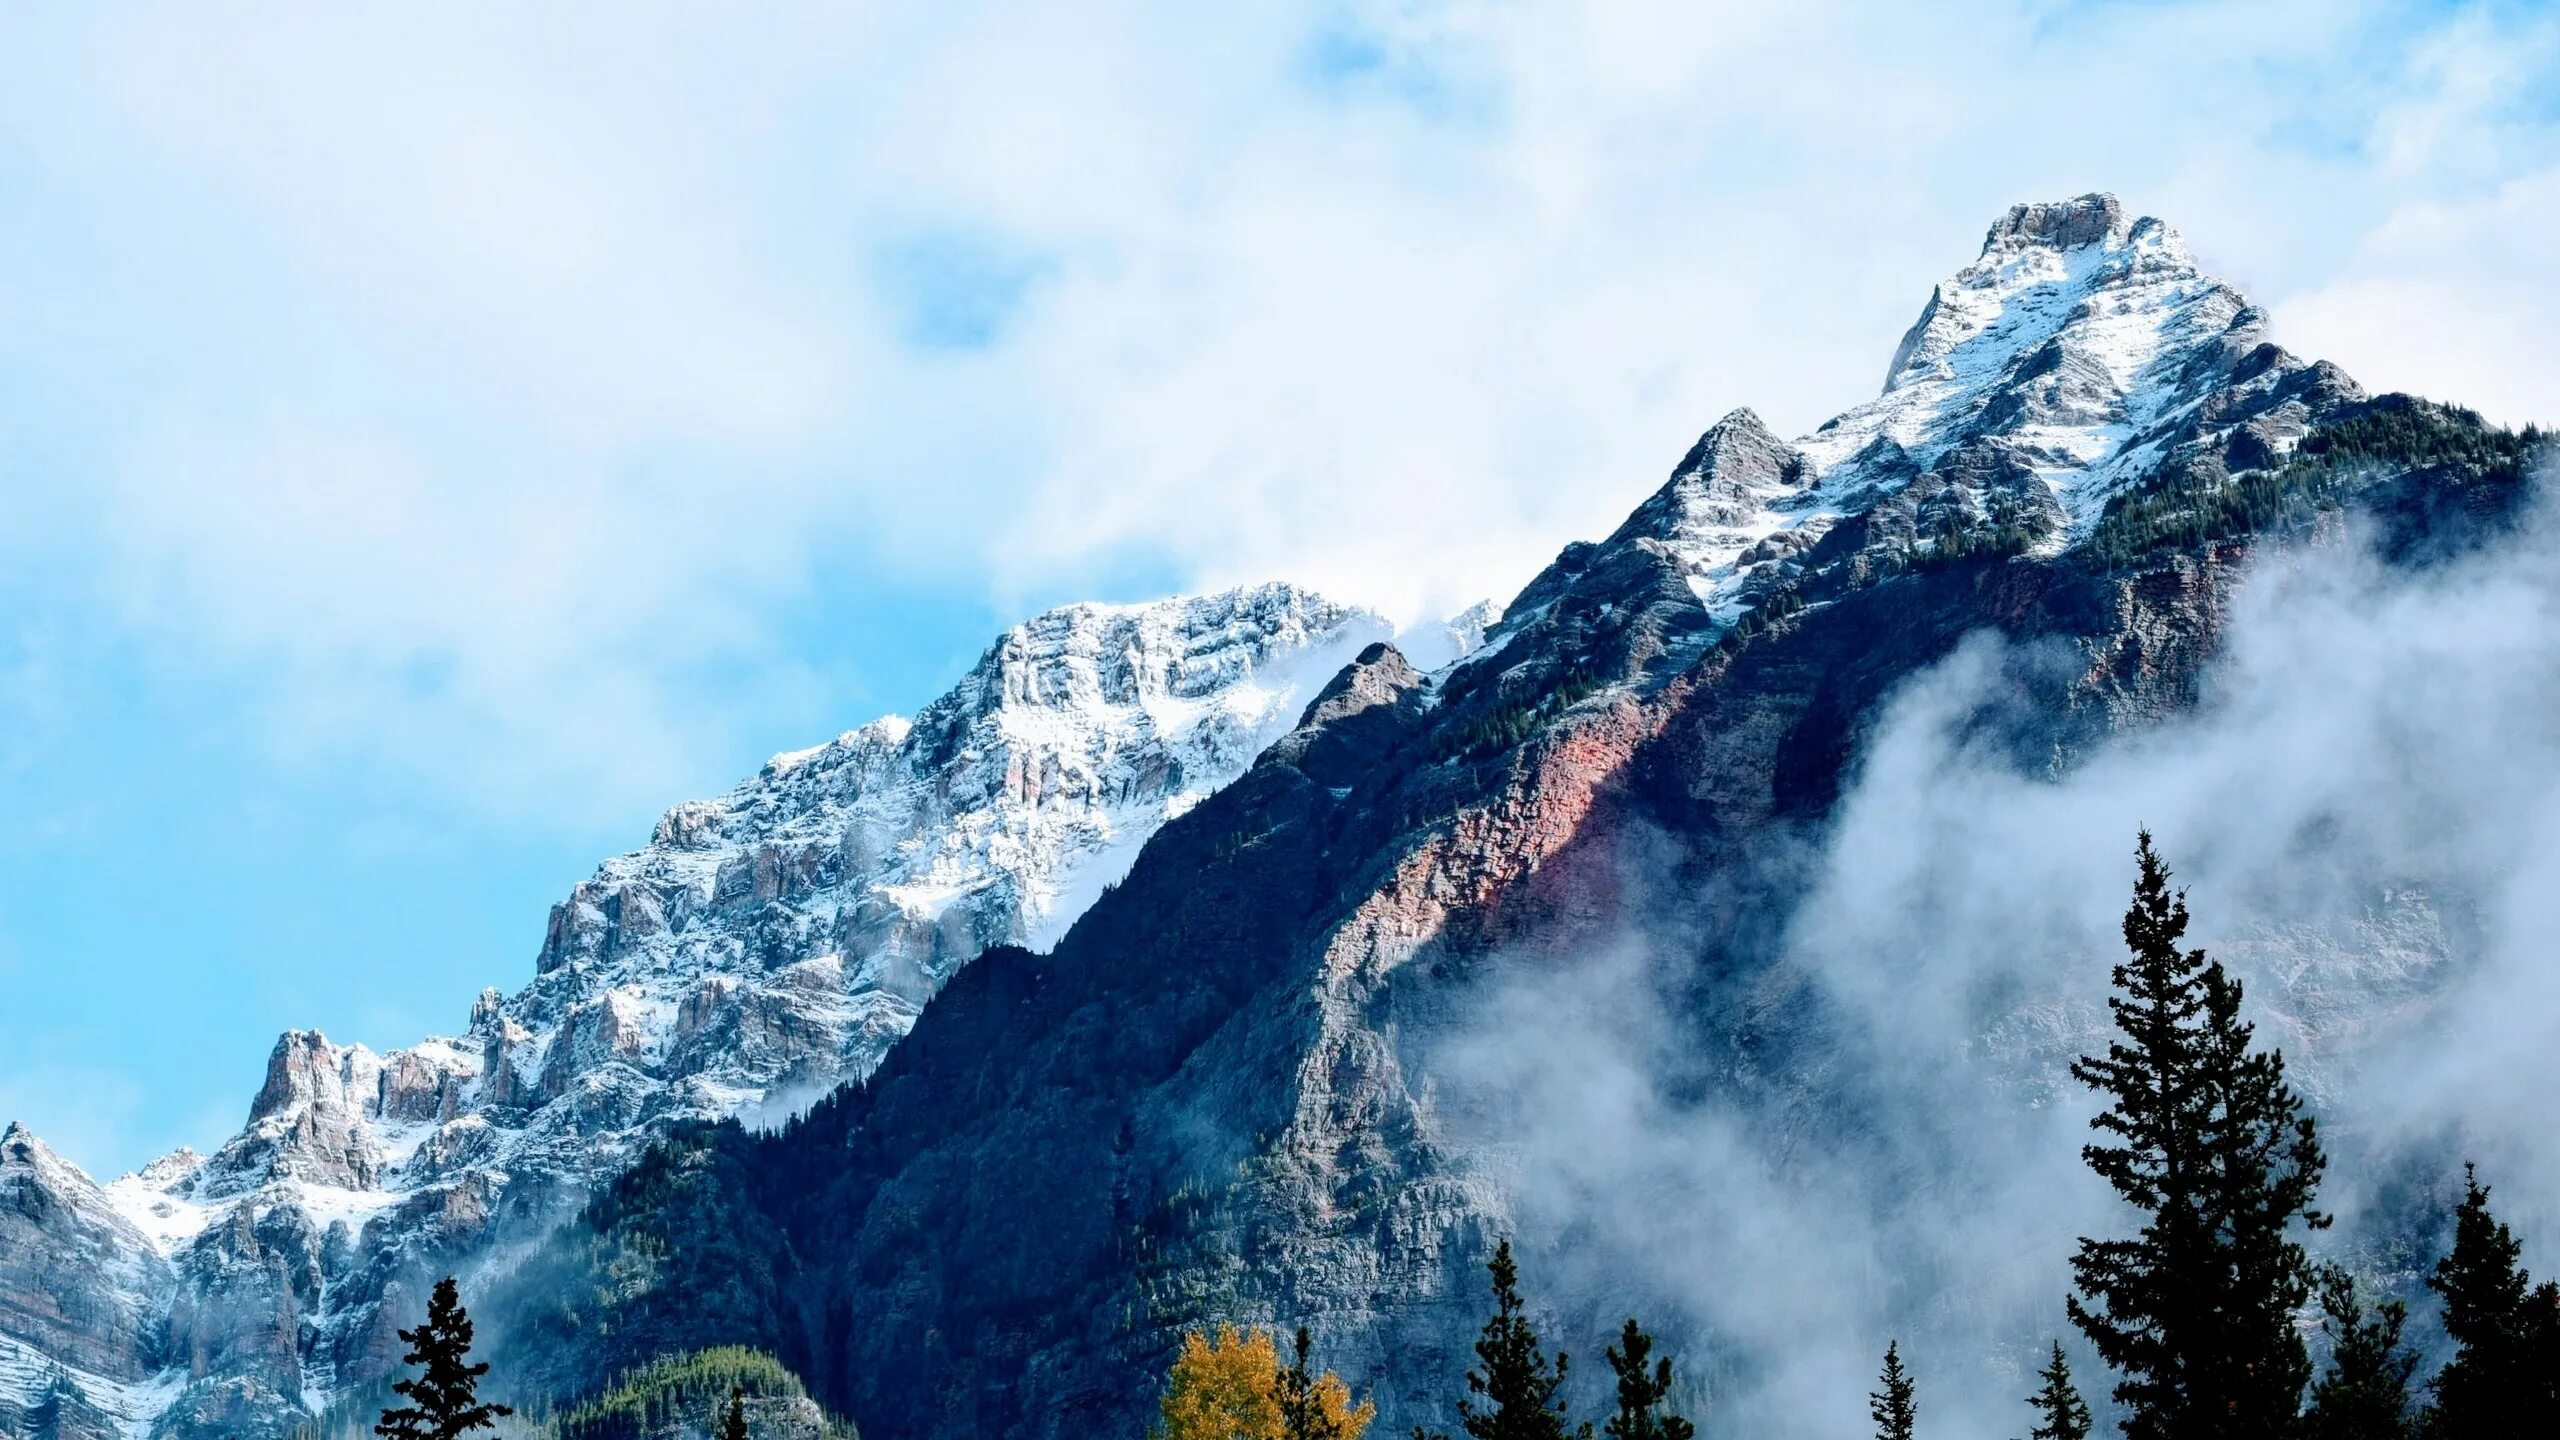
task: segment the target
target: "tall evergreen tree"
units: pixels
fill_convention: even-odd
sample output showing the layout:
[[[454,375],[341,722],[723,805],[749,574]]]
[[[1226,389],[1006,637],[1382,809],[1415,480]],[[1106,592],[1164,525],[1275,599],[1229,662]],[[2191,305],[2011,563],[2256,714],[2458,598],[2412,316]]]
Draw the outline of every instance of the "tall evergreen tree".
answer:
[[[2038,1423],[2029,1433],[2028,1440],[2087,1440],[2092,1426],[2091,1412],[2073,1383],[2063,1349],[2057,1340],[2053,1345],[2049,1364],[2038,1373],[2043,1383],[2035,1394],[2027,1397],[2038,1417]]]
[[[2560,1281],[2545,1280],[2528,1297],[2522,1329],[2527,1382],[2525,1400],[2532,1413],[2542,1417],[2544,1434],[2560,1429]]]
[[[433,1288],[425,1321],[415,1329],[396,1332],[410,1348],[402,1363],[421,1367],[421,1375],[394,1383],[393,1390],[413,1403],[384,1410],[373,1431],[389,1440],[455,1440],[477,1429],[495,1430],[495,1421],[515,1413],[507,1406],[477,1400],[477,1382],[490,1368],[486,1362],[469,1362],[474,1327],[458,1297],[456,1281],[448,1275]]]
[[[2560,1434],[2560,1400],[2553,1392],[2560,1379],[2560,1286],[2535,1289],[2521,1263],[2520,1241],[2488,1209],[2489,1188],[2480,1184],[2474,1168],[2465,1166],[2465,1198],[2457,1210],[2452,1250],[2438,1265],[2427,1283],[2443,1298],[2443,1325],[2457,1352],[2432,1381],[2436,1402],[2431,1425],[2437,1435],[2482,1440]]]
[[[1652,1359],[1653,1340],[1632,1316],[1626,1320],[1619,1343],[1604,1352],[1616,1378],[1617,1409],[1601,1430],[1611,1440],[1692,1440],[1696,1427],[1671,1409],[1668,1402],[1674,1381],[1670,1358]]]
[[[2084,1161],[2146,1218],[2131,1239],[2082,1239],[2073,1263],[2072,1319],[2121,1378],[2112,1393],[2127,1407],[2126,1440],[2261,1440],[2293,1426],[2312,1366],[2292,1317],[2310,1298],[2314,1269],[2293,1231],[2328,1223],[2311,1205],[2325,1162],[2313,1122],[2285,1078],[2281,1053],[2252,1049],[2253,1028],[2240,1019],[2242,986],[2202,950],[2181,948],[2189,913],[2145,831],[2138,840],[2138,882],[2122,927],[2130,958],[2114,967],[2110,1007],[2119,1032],[2103,1056],[2083,1056],[2072,1073],[2110,1101],[2091,1123],[2108,1138],[2083,1148]]]
[[[2401,1344],[2407,1306],[2396,1300],[2385,1301],[2368,1312],[2358,1296],[2351,1275],[2334,1265],[2321,1274],[2321,1304],[2332,1349],[2331,1366],[2314,1388],[2302,1428],[2307,1440],[2406,1440],[2416,1432],[2411,1417],[2411,1379],[2418,1357]]]
[[[1273,1386],[1283,1440],[1361,1440],[1375,1416],[1375,1403],[1367,1400],[1353,1406],[1349,1386],[1332,1372],[1318,1372],[1311,1362],[1311,1334],[1303,1324],[1295,1330],[1291,1363],[1276,1370]]]
[[[1550,1364],[1524,1311],[1510,1242],[1504,1239],[1489,1262],[1496,1307],[1474,1347],[1481,1366],[1467,1375],[1470,1398],[1459,1401],[1462,1428],[1474,1440],[1562,1440],[1569,1435],[1585,1440],[1592,1434],[1588,1423],[1572,1426],[1560,1394],[1568,1374],[1569,1358],[1560,1351]]]
[[[717,1440],[751,1440],[745,1414],[745,1392],[742,1384],[732,1383],[727,1407],[717,1432]]]
[[[1916,1412],[1914,1383],[1899,1358],[1897,1342],[1888,1342],[1880,1376],[1881,1389],[1870,1394],[1870,1411],[1876,1427],[1876,1440],[1912,1440]]]

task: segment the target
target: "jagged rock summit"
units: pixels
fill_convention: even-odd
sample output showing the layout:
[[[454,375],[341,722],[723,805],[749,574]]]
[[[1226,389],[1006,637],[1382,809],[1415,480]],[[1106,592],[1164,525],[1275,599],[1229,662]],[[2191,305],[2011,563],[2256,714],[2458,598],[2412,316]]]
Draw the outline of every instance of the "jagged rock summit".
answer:
[[[893,716],[772,761],[723,797],[673,806],[643,848],[606,862],[551,912],[531,983],[512,995],[483,991],[463,1032],[383,1054],[305,1030],[279,1038],[243,1129],[206,1158],[185,1149],[101,1188],[15,1125],[0,1144],[0,1247],[0,1402],[37,1393],[61,1374],[119,1422],[175,1433],[273,1431],[396,1363],[399,1310],[435,1266],[464,1266],[503,1236],[540,1228],[621,1168],[665,1125],[688,1119],[775,1120],[875,1066],[941,984],[990,944],[1046,945],[1125,869],[1151,833],[1239,774],[1353,655],[1389,632],[1380,618],[1283,584],[1148,604],[1066,606],[1014,627],[914,721]]]
[[[1653,542],[1682,562],[1700,599],[1727,625],[1785,584],[1856,583],[1879,562],[1981,553],[2056,553],[2088,538],[2117,497],[2164,482],[2211,486],[2281,459],[2317,418],[2365,397],[2336,367],[2301,360],[2266,340],[2267,316],[2230,286],[2202,271],[2178,234],[2156,218],[2129,219],[2114,195],[2093,194],[2062,202],[2017,205],[1989,228],[1979,257],[1936,287],[1894,353],[1880,394],[1791,443],[1778,440],[1751,410],[1736,410],[1704,434],[1664,488],[1633,513],[1611,543]]]

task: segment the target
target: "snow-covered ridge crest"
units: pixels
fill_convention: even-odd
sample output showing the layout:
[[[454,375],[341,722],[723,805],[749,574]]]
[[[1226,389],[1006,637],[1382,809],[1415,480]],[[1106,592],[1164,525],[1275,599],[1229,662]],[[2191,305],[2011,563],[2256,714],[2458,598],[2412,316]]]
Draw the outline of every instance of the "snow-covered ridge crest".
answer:
[[[383,1054],[300,1030],[279,1039],[244,1128],[206,1159],[184,1151],[102,1188],[13,1130],[24,1168],[82,1219],[76,1242],[136,1317],[72,1382],[134,1426],[174,1402],[160,1429],[187,1434],[180,1412],[233,1416],[308,1408],[377,1373],[417,1270],[468,1263],[500,1226],[561,1213],[673,1121],[730,1117],[768,1122],[871,1070],[952,973],[992,943],[1047,945],[1126,870],[1154,830],[1238,776],[1351,657],[1392,630],[1381,617],[1278,583],[1144,605],[1068,605],[1007,630],[955,686],[911,720],[892,716],[772,760],[723,796],[672,806],[642,848],[606,861],[552,911],[531,982],[512,995],[483,991],[463,1032]],[[0,1314],[0,1330],[55,1355],[69,1342]]]
[[[910,720],[889,716],[813,748],[779,755],[723,797],[671,807],[644,848],[609,860],[553,909],[532,982],[510,998],[484,991],[465,1034],[381,1056],[302,1031],[283,1037],[246,1129],[176,1188],[215,1199],[286,1179],[359,1192],[445,1182],[456,1165],[519,1161],[529,1148],[593,1174],[621,1163],[611,1135],[670,1115],[769,1117],[870,1070],[952,972],[992,943],[1046,944],[1123,872],[1154,829],[1241,773],[1321,683],[1389,627],[1378,617],[1282,584],[1142,605],[1062,607],[1008,630],[953,689]],[[459,1123],[474,1116],[501,1133],[485,1138]]]
[[[1837,470],[1862,470],[1858,460],[1883,446],[1892,465],[1925,468],[1965,443],[1993,440],[2044,480],[2079,520],[2106,498],[2090,473],[2179,408],[2201,398],[2195,382],[2264,341],[2265,316],[2235,290],[2199,270],[2180,235],[2155,218],[2127,219],[2114,196],[2092,195],[2054,204],[2017,206],[1990,229],[1978,259],[1935,288],[1921,316],[1898,346],[1881,395],[1826,424],[1802,445],[1827,480]]]
[[[2301,361],[2266,342],[2267,316],[2233,288],[2201,270],[2178,233],[2154,217],[2130,218],[2114,195],[2091,194],[2060,202],[2015,205],[1988,229],[1978,258],[1937,285],[1891,358],[1882,392],[1790,444],[1780,440],[1748,410],[1734,411],[1705,434],[1662,489],[1611,540],[1661,545],[1689,568],[1693,589],[1719,622],[1731,622],[1772,589],[1804,573],[1809,553],[1844,519],[1862,520],[1861,543],[1924,555],[1950,532],[2025,536],[2030,549],[2049,554],[2082,539],[2116,495],[2171,473],[2212,483],[2286,453],[2321,408],[2362,394],[2334,367]]]

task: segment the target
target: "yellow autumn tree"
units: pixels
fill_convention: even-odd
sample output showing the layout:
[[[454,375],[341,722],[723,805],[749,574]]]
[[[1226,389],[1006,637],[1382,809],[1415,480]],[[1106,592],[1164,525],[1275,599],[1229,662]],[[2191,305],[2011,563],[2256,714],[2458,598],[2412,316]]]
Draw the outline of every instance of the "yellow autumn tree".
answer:
[[[1157,1440],[1284,1440],[1277,1392],[1279,1364],[1272,1336],[1259,1330],[1240,1333],[1234,1325],[1221,1326],[1214,1339],[1197,1330],[1186,1335],[1170,1371],[1166,1390],[1160,1402],[1161,1422]]]
[[[1271,1334],[1225,1325],[1213,1336],[1197,1331],[1186,1334],[1161,1401],[1157,1440],[1359,1440],[1375,1416],[1374,1403],[1353,1404],[1349,1387],[1335,1374],[1308,1375],[1302,1336],[1295,1365],[1284,1367]]]

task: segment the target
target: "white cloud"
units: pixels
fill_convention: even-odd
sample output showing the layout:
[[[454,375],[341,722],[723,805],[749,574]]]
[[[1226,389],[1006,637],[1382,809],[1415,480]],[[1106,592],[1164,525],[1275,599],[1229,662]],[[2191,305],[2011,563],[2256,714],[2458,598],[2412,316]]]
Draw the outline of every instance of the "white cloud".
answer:
[[[96,474],[69,468],[29,510],[118,582],[118,622],[188,663],[250,674],[294,746],[371,753],[388,726],[417,773],[536,808],[660,798],[723,728],[811,693],[792,642],[831,583],[882,566],[1016,602],[1137,566],[1209,583],[1285,574],[1411,613],[1507,592],[1565,540],[1607,530],[1717,414],[1745,403],[1796,429],[1866,396],[1918,303],[2008,202],[2106,186],[2182,225],[2205,256],[2278,302],[2278,330],[2399,384],[2518,413],[2555,389],[2547,247],[2549,192],[2530,103],[2550,88],[2549,27],[2528,16],[2420,20],[2387,6],[2123,7],[2016,2],[1968,10],[1839,4],[1627,7],[1389,3],[1310,7],[964,6],[717,16],[655,7],[125,12],[101,22],[25,18],[0,136],[40,203],[16,284],[0,277],[0,359],[70,390]],[[1031,277],[952,328],[988,344],[916,348],[936,237],[955,237]],[[743,688],[704,704],[706,666]]]
[[[2560,422],[2560,246],[2560,167],[2513,179],[2478,197],[2411,204],[2371,232],[2339,275],[2287,304],[2282,315],[2298,346],[2338,361],[2372,388],[2407,389],[2472,406],[2498,422],[2514,425]]]

